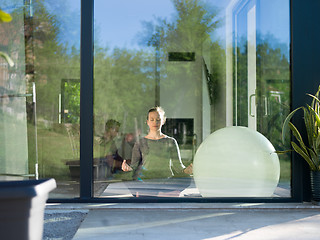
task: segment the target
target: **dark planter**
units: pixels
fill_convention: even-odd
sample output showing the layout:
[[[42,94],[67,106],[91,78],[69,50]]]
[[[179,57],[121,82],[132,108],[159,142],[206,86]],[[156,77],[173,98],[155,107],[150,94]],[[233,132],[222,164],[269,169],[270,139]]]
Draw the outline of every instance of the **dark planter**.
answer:
[[[11,240],[9,239],[22,240],[42,240],[43,228],[44,211],[49,192],[56,188],[56,181],[53,179],[44,179],[42,180],[9,181],[0,182],[0,227],[1,239]]]
[[[311,176],[310,174],[311,180],[311,185],[312,199],[313,201],[320,202],[320,171],[311,171]]]

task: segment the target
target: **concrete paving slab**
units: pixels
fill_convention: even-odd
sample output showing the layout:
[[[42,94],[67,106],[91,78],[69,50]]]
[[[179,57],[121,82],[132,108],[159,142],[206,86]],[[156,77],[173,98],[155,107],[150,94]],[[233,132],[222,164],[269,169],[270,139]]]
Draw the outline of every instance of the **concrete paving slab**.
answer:
[[[211,239],[224,239],[255,240],[259,239],[263,240],[267,239],[296,240],[312,240],[319,239],[320,219],[320,208],[297,208],[292,206],[292,208],[240,208],[219,208],[215,209],[193,208],[186,209],[168,208],[107,208],[103,209],[99,208],[95,208],[91,209],[73,239],[77,240],[86,239],[109,239],[118,240],[123,239],[138,240],[150,239],[154,240],[161,239],[190,239],[194,240]]]

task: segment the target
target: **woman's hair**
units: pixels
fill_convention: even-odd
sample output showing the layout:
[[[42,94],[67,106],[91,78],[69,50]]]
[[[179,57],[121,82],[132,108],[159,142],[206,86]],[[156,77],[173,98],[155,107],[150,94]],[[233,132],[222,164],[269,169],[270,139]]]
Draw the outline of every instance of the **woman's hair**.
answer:
[[[151,112],[158,112],[159,114],[162,118],[165,123],[166,119],[165,112],[163,108],[159,106],[156,107],[153,107],[149,109],[147,116],[147,121],[148,119],[150,111]]]

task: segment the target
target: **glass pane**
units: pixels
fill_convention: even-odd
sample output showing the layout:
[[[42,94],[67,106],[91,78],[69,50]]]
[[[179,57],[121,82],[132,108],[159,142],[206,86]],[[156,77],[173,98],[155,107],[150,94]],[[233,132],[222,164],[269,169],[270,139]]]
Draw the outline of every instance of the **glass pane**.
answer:
[[[248,163],[241,156],[243,150],[233,146],[235,150],[229,154],[231,159],[218,159],[219,152],[224,152],[227,148],[221,144],[229,136],[217,134],[229,126],[243,126],[255,132],[261,133],[264,138],[277,150],[287,149],[290,144],[281,142],[281,127],[290,105],[289,38],[289,0],[209,1],[149,1],[145,0],[133,1],[109,1],[95,0],[94,103],[94,176],[95,196],[107,198],[140,197],[290,197],[290,155],[279,155],[280,162],[272,151],[267,157],[248,151],[243,154],[253,161]],[[210,142],[213,136],[217,136],[217,143],[208,149],[217,149],[208,155],[202,154],[205,144]],[[167,119],[164,125],[161,111],[157,110],[148,113],[149,108],[160,106],[164,109]],[[192,162],[194,173],[189,172]],[[245,164],[250,164],[244,172]],[[271,192],[269,187],[270,183],[273,187]],[[200,183],[205,178],[206,184]]]
[[[19,0],[2,0],[1,9],[12,15],[12,21],[0,25],[1,33],[0,50],[8,54],[14,62],[14,66],[10,67],[6,61],[1,58],[1,89],[0,122],[1,156],[0,160],[1,178],[5,180],[27,178],[55,178],[58,188],[49,194],[51,198],[71,198],[79,196],[79,175],[73,174],[72,169],[79,173],[79,132],[79,116],[80,42],[80,0],[69,0],[65,1],[59,0],[35,0],[31,1]]]
[[[29,174],[28,153],[27,116],[26,98],[29,96],[26,83],[24,80],[26,74],[25,63],[25,52],[23,28],[24,21],[23,12],[21,7],[22,1],[20,1],[20,7],[12,7],[12,3],[8,1],[1,5],[2,15],[6,14],[9,19],[6,23],[1,21],[0,30],[1,33],[0,48],[1,53],[6,54],[9,58],[0,57],[0,168],[1,180],[14,179],[19,179],[23,178]]]
[[[289,1],[249,1],[237,4],[232,11],[235,28],[234,54],[235,86],[233,90],[235,111],[233,121],[235,125],[247,126],[258,131],[270,140],[274,147],[281,150],[290,148],[289,139],[287,139],[286,143],[282,143],[281,136],[281,130],[282,124],[290,109],[290,83],[289,60]],[[290,167],[290,154],[279,154],[280,162],[280,180],[278,189],[284,196],[290,196],[290,180],[291,176]]]

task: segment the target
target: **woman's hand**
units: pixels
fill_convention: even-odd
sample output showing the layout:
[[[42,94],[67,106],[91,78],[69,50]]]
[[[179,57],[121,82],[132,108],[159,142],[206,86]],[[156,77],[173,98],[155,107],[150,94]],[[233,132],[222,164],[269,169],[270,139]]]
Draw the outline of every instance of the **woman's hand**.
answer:
[[[133,169],[126,163],[126,159],[125,161],[124,159],[121,167],[123,171],[127,172],[128,171],[132,171]]]
[[[184,169],[184,173],[191,175],[193,172],[193,165],[192,162],[189,166]]]

